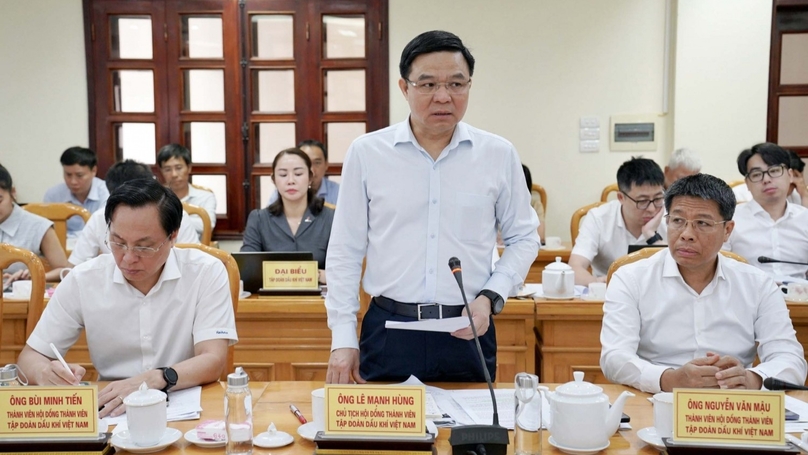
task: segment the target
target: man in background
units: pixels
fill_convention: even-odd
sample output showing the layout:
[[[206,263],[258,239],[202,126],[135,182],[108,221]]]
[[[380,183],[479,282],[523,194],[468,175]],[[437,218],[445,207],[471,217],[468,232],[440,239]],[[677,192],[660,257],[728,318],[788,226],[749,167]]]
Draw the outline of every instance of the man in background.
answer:
[[[92,213],[104,206],[109,195],[103,180],[96,177],[97,169],[97,158],[95,152],[87,148],[75,146],[64,151],[60,158],[63,171],[64,182],[57,184],[46,191],[42,202],[51,203],[71,203],[82,207]],[[84,228],[84,220],[78,216],[74,216],[67,220],[67,232],[69,237],[75,237]]]
[[[190,174],[192,169],[191,152],[185,147],[179,144],[170,144],[161,148],[158,152],[156,161],[166,184],[182,202],[201,207],[207,212],[210,219],[211,229],[215,228],[216,220],[216,199],[214,193],[209,190],[190,183]],[[203,224],[198,215],[192,215],[191,220],[198,236],[203,234]]]
[[[671,156],[668,164],[664,169],[665,182],[664,185],[667,190],[676,180],[684,177],[697,174],[701,172],[702,163],[699,157],[693,150],[686,148],[681,148],[674,151]]]

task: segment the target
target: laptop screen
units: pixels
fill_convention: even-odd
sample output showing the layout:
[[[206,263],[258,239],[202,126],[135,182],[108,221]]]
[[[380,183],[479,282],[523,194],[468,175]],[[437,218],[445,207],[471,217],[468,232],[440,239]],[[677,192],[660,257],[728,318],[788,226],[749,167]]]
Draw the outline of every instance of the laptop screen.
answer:
[[[263,287],[263,262],[268,261],[314,261],[312,252],[291,251],[293,252],[234,252],[232,255],[236,261],[239,269],[241,279],[244,283],[243,289],[248,292],[255,293]]]

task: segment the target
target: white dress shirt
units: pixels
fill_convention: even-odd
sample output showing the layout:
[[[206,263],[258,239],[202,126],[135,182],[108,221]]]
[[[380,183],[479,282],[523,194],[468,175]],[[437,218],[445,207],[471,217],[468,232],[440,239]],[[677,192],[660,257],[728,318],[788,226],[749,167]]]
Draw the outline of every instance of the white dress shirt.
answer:
[[[650,393],[660,392],[660,378],[665,370],[680,367],[693,359],[706,356],[707,352],[733,356],[763,378],[776,377],[797,384],[805,383],[807,367],[802,346],[797,340],[782,293],[771,278],[752,266],[718,255],[718,264],[714,278],[699,295],[684,282],[677,265],[667,248],[647,259],[623,266],[613,275],[606,292],[601,337],[602,348],[600,365],[606,377],[613,382],[628,385]],[[762,361],[752,369],[756,353]]]
[[[68,260],[74,266],[89,260],[101,254],[107,254],[112,253],[104,242],[107,238],[107,226],[105,220],[105,207],[102,207],[93,213],[79,236]],[[192,225],[190,216],[184,211],[176,243],[199,243],[199,237]]]
[[[635,237],[627,230],[622,214],[620,201],[614,200],[589,211],[583,219],[571,254],[582,256],[591,262],[593,276],[605,276],[613,261],[627,254],[629,245],[646,245],[647,238],[641,233],[639,237]],[[667,226],[663,218],[657,230],[663,240],[667,242]]]
[[[181,199],[181,202],[186,202],[192,205],[198,206],[202,208],[208,213],[211,224],[211,230],[216,226],[216,206],[217,204],[214,192],[201,189],[189,183],[189,191],[187,196]],[[191,218],[192,225],[199,235],[201,235],[203,231],[203,224],[201,218],[197,215],[193,215]]]
[[[746,183],[743,183],[732,188],[734,194],[736,198],[736,203],[747,202],[753,200],[753,196]],[[795,188],[787,197],[787,201],[797,205],[801,205],[801,197]]]
[[[355,313],[359,310],[358,291],[363,256],[367,259],[362,285],[371,296],[384,296],[398,301],[462,305],[462,297],[447,262],[453,255],[461,260],[466,294],[471,301],[481,289],[489,289],[505,297],[514,286],[521,284],[538,252],[537,217],[532,208],[519,158],[512,144],[500,137],[462,123],[458,124],[448,145],[435,160],[419,145],[410,128],[408,120],[358,138],[349,148],[343,167],[342,181],[327,256],[328,294],[326,300],[329,327],[332,331],[332,349],[347,347],[358,348]],[[492,273],[492,248],[496,242],[497,224],[501,227],[505,250]]]
[[[14,202],[11,213],[0,225],[0,243],[5,243],[31,251],[38,256],[42,256],[41,247],[42,240],[47,232],[53,225],[51,221],[45,218],[27,211],[23,209]],[[8,268],[0,272],[13,273],[27,268],[24,263],[17,262],[10,264]]]
[[[215,339],[228,339],[232,345],[238,340],[227,272],[221,261],[199,250],[172,248],[158,281],[146,296],[128,283],[116,265],[112,255],[101,255],[74,268],[59,285],[46,307],[40,320],[27,342],[30,347],[49,358],[53,355],[48,343],[53,343],[63,355],[71,348],[84,329],[91,360],[102,380],[129,378],[158,367],[169,366],[194,357],[194,344]]]
[[[776,280],[781,280],[786,277],[805,279],[808,266],[792,264],[774,263],[758,263],[758,257],[765,256],[776,259],[798,262],[808,262],[808,209],[788,202],[784,215],[775,221],[755,200],[737,206],[734,216],[735,227],[723,249],[740,254],[751,264],[767,273]]]

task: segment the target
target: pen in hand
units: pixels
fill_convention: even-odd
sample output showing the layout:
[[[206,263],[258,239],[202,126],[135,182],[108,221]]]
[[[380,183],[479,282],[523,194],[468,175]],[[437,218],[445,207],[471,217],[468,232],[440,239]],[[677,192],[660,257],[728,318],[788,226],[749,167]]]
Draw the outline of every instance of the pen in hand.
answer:
[[[300,411],[295,405],[291,404],[290,405],[289,407],[291,412],[295,415],[300,422],[301,424],[305,424],[308,422]]]
[[[56,357],[67,371],[73,378],[76,382],[78,382],[78,378],[76,378],[72,371],[58,350],[53,343],[49,343],[52,350]]]

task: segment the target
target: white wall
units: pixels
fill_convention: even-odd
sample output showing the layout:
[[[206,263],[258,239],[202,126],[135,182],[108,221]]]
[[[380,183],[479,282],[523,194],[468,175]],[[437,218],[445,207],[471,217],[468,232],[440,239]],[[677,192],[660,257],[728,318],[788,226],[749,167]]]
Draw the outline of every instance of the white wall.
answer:
[[[1,0],[0,5],[0,111],[0,161],[11,173],[17,192],[17,199],[22,202],[41,201],[47,187],[62,180],[62,170],[58,160],[65,149],[73,145],[88,146],[88,104],[81,0],[33,0],[23,1]]]

